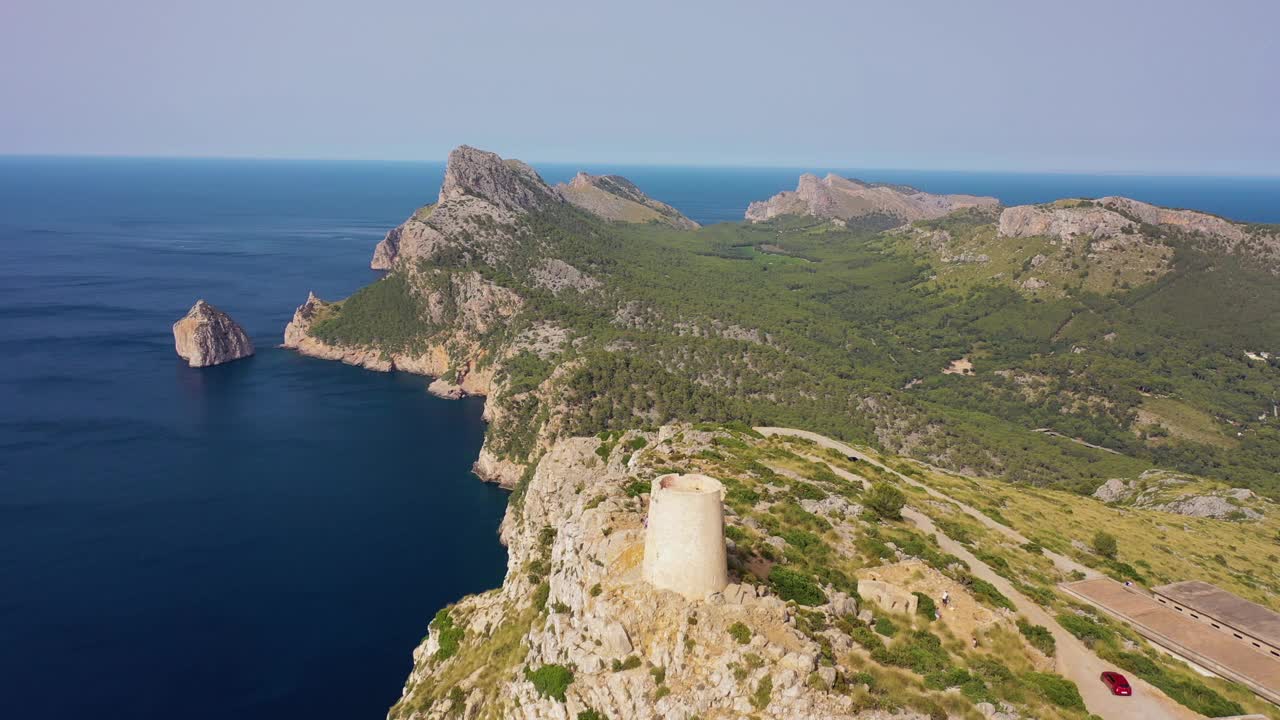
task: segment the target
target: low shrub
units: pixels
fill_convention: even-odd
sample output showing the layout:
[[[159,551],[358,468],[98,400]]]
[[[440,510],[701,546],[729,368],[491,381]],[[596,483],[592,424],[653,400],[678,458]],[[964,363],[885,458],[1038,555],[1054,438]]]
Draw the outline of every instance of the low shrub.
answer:
[[[1020,618],[1016,621],[1018,629],[1031,645],[1047,656],[1052,657],[1056,652],[1056,641],[1049,629],[1043,626],[1032,624],[1024,619]]]
[[[768,580],[776,593],[784,600],[791,600],[801,605],[810,606],[823,605],[827,600],[825,594],[812,579],[800,573],[783,566],[778,565],[771,569]]]
[[[864,505],[878,518],[888,520],[901,520],[901,511],[905,504],[905,497],[901,490],[886,481],[879,481],[874,483],[864,498]]]
[[[1056,617],[1060,625],[1090,647],[1094,647],[1097,643],[1109,644],[1113,642],[1115,637],[1115,632],[1090,618],[1072,613],[1061,613]]]
[[[898,630],[897,626],[888,617],[880,617],[875,619],[875,631],[879,634],[888,637],[892,637],[897,634]]]
[[[728,628],[729,635],[740,644],[744,645],[750,642],[753,633],[746,625],[741,622],[736,622]]]
[[[917,591],[912,594],[917,597],[918,601],[916,613],[930,622],[934,620],[937,614],[937,607],[935,602],[929,595]]]
[[[905,668],[922,675],[940,671],[947,667],[949,658],[938,637],[924,630],[920,630],[898,640],[888,646],[872,651],[872,659],[882,664]]]
[[[997,608],[1002,608],[1010,610],[1016,610],[1013,602],[999,591],[993,584],[979,578],[969,577],[969,590],[981,601]]]
[[[434,657],[440,660],[445,660],[455,655],[459,649],[464,633],[464,629],[455,625],[448,609],[446,608],[439,611],[431,624],[432,629],[437,633],[438,647]]]
[[[565,702],[565,692],[574,679],[573,671],[562,665],[551,664],[542,666],[535,670],[525,669],[525,677],[532,682],[537,692],[544,697],[549,697],[561,702]]]
[[[622,672],[640,667],[642,662],[638,656],[632,655],[623,660],[613,659],[610,669],[614,672]]]
[[[1085,710],[1084,702],[1075,683],[1061,676],[1051,673],[1029,672],[1024,677],[1028,685],[1035,689],[1044,699],[1053,704],[1066,709]]]
[[[771,701],[771,696],[773,684],[770,676],[766,674],[759,682],[755,690],[751,695],[749,699],[752,706],[757,710],[761,711],[765,709]]]

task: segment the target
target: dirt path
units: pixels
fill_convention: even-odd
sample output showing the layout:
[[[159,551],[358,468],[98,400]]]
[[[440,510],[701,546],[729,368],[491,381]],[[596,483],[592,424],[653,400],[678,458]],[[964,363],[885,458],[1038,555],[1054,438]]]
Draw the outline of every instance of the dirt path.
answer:
[[[969,550],[940,531],[929,517],[915,508],[906,507],[902,515],[924,532],[935,537],[943,550],[964,560],[969,566],[973,575],[992,584],[1013,602],[1019,613],[1033,623],[1047,627],[1055,638],[1057,649],[1055,664],[1059,673],[1076,683],[1089,711],[1107,720],[1157,719],[1190,720],[1204,717],[1171,700],[1156,688],[1138,678],[1129,677],[1135,691],[1132,697],[1114,697],[1099,680],[1100,673],[1111,668],[1068,632],[1045,610],[1018,591],[1010,582],[973,555]],[[959,502],[872,459],[848,445],[811,432],[786,428],[758,427],[757,431],[765,435],[781,435],[805,438],[890,472],[905,482],[924,489],[933,497],[955,504],[986,526],[1020,542],[1026,542],[1026,538],[1012,529],[994,521],[971,507]],[[1053,562],[1060,567],[1079,568],[1094,578],[1098,575],[1068,558],[1057,556]],[[828,465],[836,474],[848,480],[865,483],[863,479],[838,467]]]

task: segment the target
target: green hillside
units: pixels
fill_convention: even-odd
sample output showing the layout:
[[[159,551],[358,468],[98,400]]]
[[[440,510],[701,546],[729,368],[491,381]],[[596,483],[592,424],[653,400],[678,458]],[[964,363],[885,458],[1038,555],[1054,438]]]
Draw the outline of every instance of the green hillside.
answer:
[[[438,286],[451,272],[474,271],[525,299],[519,313],[482,339],[506,384],[499,400],[512,408],[491,430],[491,444],[503,457],[527,461],[554,396],[559,429],[581,435],[677,420],[737,421],[808,428],[949,467],[1025,483],[1088,491],[1110,477],[1131,477],[1154,466],[1196,473],[1280,498],[1280,420],[1259,418],[1280,394],[1280,360],[1252,361],[1244,353],[1280,348],[1280,284],[1267,266],[1174,233],[1158,232],[1116,258],[1086,260],[1084,274],[1056,261],[1057,273],[1039,272],[1044,286],[1030,292],[1019,284],[1029,262],[1053,244],[1046,238],[998,238],[993,215],[968,210],[906,229],[884,231],[790,216],[762,224],[722,224],[689,232],[661,225],[608,223],[565,204],[521,216],[501,259],[482,260],[464,248],[401,264],[389,277],[344,301],[314,333],[330,342],[379,347],[381,337],[403,348],[442,332],[430,322],[414,283]],[[603,283],[591,291],[555,293],[535,283],[529,269],[548,256],[560,259]],[[520,332],[547,322],[566,330],[572,341],[544,358],[508,349]],[[951,246],[931,250],[917,238],[947,228]],[[972,364],[971,374],[942,372],[962,358]],[[549,377],[557,392],[530,393]],[[946,254],[984,262],[942,263]],[[1063,242],[1055,250],[1090,255]]]

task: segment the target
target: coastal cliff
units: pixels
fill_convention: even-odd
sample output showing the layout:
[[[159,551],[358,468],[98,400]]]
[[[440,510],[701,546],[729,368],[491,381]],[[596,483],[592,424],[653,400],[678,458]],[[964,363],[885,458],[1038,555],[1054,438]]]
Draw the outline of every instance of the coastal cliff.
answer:
[[[839,623],[857,622],[858,601],[847,593],[828,587],[820,603],[790,604],[746,569],[753,553],[730,542],[733,581],[724,591],[693,600],[647,585],[639,575],[644,542],[644,505],[637,492],[647,493],[648,477],[663,465],[733,437],[731,433],[668,425],[654,432],[561,440],[541,459],[522,495],[514,499],[501,529],[510,554],[503,587],[465,599],[437,614],[427,637],[414,653],[414,669],[389,717],[418,720],[454,717],[541,720],[584,717],[637,718],[746,717],[804,719],[889,717],[834,689],[845,670],[831,659],[854,650],[848,636],[833,629]],[[923,720],[929,715],[903,711],[892,715],[899,720]],[[848,504],[827,503],[828,508],[849,510]]]

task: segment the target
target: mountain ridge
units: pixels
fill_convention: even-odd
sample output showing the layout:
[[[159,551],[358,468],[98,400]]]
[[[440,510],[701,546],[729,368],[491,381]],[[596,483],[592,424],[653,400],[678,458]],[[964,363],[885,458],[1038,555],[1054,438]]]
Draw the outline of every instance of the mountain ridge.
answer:
[[[936,195],[908,186],[866,182],[842,177],[831,173],[820,180],[815,174],[801,174],[795,191],[784,191],[767,200],[751,202],[745,214],[745,219],[751,222],[763,222],[783,215],[804,215],[845,222],[871,216],[886,216],[898,221],[898,225],[920,220],[937,218],[959,209],[974,207],[995,208],[1000,202],[995,198],[966,195]]]

